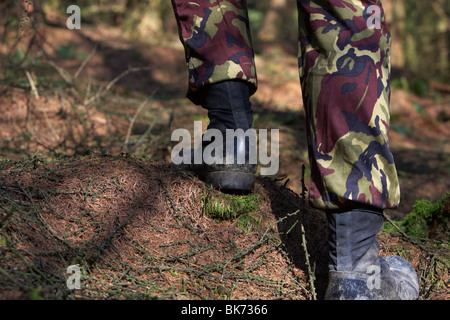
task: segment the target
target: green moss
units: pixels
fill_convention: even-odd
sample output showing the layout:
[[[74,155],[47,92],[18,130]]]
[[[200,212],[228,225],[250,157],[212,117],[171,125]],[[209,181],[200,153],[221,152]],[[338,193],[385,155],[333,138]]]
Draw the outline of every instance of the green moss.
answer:
[[[227,220],[233,220],[243,215],[259,211],[261,199],[258,194],[240,195],[233,195],[221,193],[219,194],[214,194],[210,191],[204,190],[203,197],[203,203],[204,205],[203,209],[206,216],[212,219],[220,221]]]
[[[448,230],[450,214],[449,212],[450,206],[450,192],[448,192],[438,201],[433,203],[433,202],[426,200],[418,200],[413,207],[412,212],[405,217],[404,220],[398,222],[396,225],[409,236],[420,238],[435,238],[440,240],[449,241],[450,237]],[[385,231],[392,231],[395,229],[391,226],[386,224],[384,228]]]

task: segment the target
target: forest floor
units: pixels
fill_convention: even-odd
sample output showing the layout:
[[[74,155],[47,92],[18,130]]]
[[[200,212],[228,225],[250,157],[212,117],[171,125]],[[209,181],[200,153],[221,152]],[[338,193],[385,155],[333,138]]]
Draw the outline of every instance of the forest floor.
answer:
[[[257,65],[260,90],[252,97],[255,115],[254,128],[280,129],[280,170],[276,177],[259,176],[252,196],[243,196],[243,203],[252,204],[252,211],[220,219],[211,217],[211,203],[218,199],[222,206],[236,211],[233,198],[210,189],[195,177],[174,167],[170,162],[171,132],[179,127],[193,131],[193,122],[200,120],[207,126],[206,112],[185,99],[187,75],[181,45],[176,38],[137,39],[125,36],[118,26],[84,24],[81,30],[69,30],[55,18],[50,25],[41,26],[36,34],[25,34],[12,55],[13,64],[5,64],[0,86],[0,231],[0,298],[91,299],[322,299],[326,288],[326,226],[323,214],[313,210],[305,204],[301,179],[308,185],[309,177],[304,115],[297,69],[296,44],[258,44]],[[450,91],[446,85],[434,86],[431,94],[420,96],[396,87],[392,90],[390,144],[398,169],[402,195],[400,208],[387,213],[395,220],[404,219],[418,199],[439,200],[450,188]],[[398,254],[410,260],[420,277],[422,299],[448,299],[448,235],[441,235],[435,239],[417,239],[380,232],[381,255]],[[82,270],[80,290],[68,290],[66,268],[78,264]],[[0,54],[4,59],[10,51],[10,41],[0,44]],[[303,163],[307,169],[302,177]]]

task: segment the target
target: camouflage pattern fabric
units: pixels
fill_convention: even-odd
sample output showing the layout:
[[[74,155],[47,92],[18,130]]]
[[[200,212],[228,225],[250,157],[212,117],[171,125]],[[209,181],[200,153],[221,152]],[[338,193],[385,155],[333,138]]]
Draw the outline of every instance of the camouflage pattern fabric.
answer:
[[[389,148],[390,50],[390,35],[381,4],[379,0],[360,1],[352,0],[298,0],[299,22],[299,72],[307,121],[307,134],[311,171],[311,184],[309,190],[309,200],[314,207],[321,209],[345,208],[358,203],[372,205],[384,209],[397,207],[400,197],[398,179],[393,157]],[[184,45],[189,72],[189,88],[188,97],[195,103],[198,89],[209,83],[231,79],[241,79],[249,82],[253,94],[258,87],[246,5],[246,1],[229,1],[211,0],[190,1],[172,0],[180,31],[180,37]],[[373,16],[370,6],[377,6],[380,24],[373,29],[368,22]]]
[[[186,1],[181,0],[171,0],[179,28],[180,38],[184,46],[189,73],[189,88],[187,96],[195,103],[199,104],[198,89],[205,85],[230,79],[240,79],[248,81],[252,95],[256,90],[256,74],[253,49],[249,26],[246,1],[238,0],[217,1],[211,0]]]

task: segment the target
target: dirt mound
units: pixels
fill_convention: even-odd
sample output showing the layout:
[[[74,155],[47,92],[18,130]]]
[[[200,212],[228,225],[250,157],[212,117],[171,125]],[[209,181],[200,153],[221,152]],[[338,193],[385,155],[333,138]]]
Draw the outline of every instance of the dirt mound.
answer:
[[[326,249],[327,230],[324,216],[306,206],[302,198],[278,181],[259,177],[252,198],[245,196],[228,196],[207,187],[195,177],[168,164],[114,156],[89,156],[81,158],[49,161],[36,157],[16,162],[0,162],[0,298],[86,299],[303,299],[323,298],[327,280]],[[385,234],[380,234],[382,254],[397,253],[411,260],[421,276],[422,298],[442,298],[449,294],[441,286],[447,282],[448,271],[431,251]],[[229,218],[212,218],[209,201],[219,201],[224,207],[234,197],[256,203],[252,211]],[[81,289],[72,290],[67,287],[67,267],[77,264],[81,271]]]

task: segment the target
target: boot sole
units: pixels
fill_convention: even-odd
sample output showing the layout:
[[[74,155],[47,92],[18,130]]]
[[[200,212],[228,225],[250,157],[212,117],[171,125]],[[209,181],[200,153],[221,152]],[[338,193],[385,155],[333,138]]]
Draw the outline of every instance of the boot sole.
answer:
[[[234,192],[250,192],[253,188],[256,178],[254,174],[240,172],[226,171],[215,171],[206,173],[205,178],[205,182],[212,185],[213,187],[218,188],[223,191]]]

